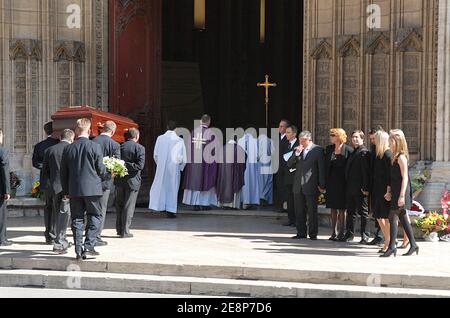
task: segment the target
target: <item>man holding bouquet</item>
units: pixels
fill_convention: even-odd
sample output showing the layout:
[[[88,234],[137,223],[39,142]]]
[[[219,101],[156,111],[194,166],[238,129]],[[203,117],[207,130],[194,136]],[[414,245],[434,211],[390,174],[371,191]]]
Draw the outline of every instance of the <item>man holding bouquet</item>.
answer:
[[[70,206],[72,217],[72,228],[74,239],[76,256],[77,260],[86,259],[88,255],[95,256],[100,254],[94,249],[102,221],[101,206],[100,202],[103,195],[102,182],[110,179],[111,175],[107,170],[103,162],[103,153],[100,145],[89,140],[91,125],[91,120],[84,118],[77,121],[76,133],[78,138],[73,144],[66,147],[63,153],[61,164],[61,182],[65,199],[70,199]],[[87,215],[87,229],[86,236],[83,247],[83,231],[85,211]]]
[[[134,236],[130,233],[130,228],[135,209],[137,199],[141,184],[141,172],[144,168],[145,162],[145,148],[138,143],[140,136],[139,130],[135,128],[130,128],[125,134],[125,138],[127,141],[121,145],[121,157],[124,162],[127,171],[121,174],[117,173],[119,177],[115,179],[116,191],[116,226],[117,234],[122,238],[130,238]]]
[[[115,133],[117,128],[116,124],[112,121],[106,121],[102,129],[102,133],[97,137],[93,141],[97,143],[102,147],[103,155],[105,157],[120,159],[121,154],[120,151],[120,144],[113,140],[112,137]],[[102,222],[100,226],[99,232],[97,236],[97,241],[96,246],[102,246],[107,245],[107,242],[102,240],[101,236],[105,223],[107,209],[108,207],[108,203],[112,187],[113,187],[113,179],[102,182],[103,195],[100,201],[102,216]]]

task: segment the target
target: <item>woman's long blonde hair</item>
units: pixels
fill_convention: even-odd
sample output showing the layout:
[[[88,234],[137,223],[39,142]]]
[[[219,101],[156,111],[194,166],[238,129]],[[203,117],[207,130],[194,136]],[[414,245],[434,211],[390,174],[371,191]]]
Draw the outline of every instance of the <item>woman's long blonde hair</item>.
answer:
[[[376,154],[379,159],[382,159],[385,153],[389,148],[389,134],[384,131],[377,131],[375,135]]]
[[[391,148],[393,154],[392,159],[392,163],[396,162],[401,155],[405,155],[408,161],[409,161],[409,154],[407,142],[403,131],[399,129],[395,129],[390,131],[390,134],[389,139],[391,143],[392,147]]]

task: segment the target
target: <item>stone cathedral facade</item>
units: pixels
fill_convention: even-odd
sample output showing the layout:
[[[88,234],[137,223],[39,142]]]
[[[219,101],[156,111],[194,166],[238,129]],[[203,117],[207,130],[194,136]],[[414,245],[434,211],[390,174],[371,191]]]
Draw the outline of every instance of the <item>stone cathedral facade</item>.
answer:
[[[27,195],[30,191],[32,182],[38,180],[38,171],[32,168],[31,160],[34,144],[43,139],[43,124],[49,120],[52,113],[60,106],[85,104],[94,105],[107,109],[108,105],[108,49],[107,45],[108,33],[108,22],[107,1],[99,0],[0,0],[0,125],[5,133],[5,145],[12,152],[11,169],[16,172],[23,181],[23,185],[18,191],[18,195]],[[71,23],[80,22],[80,28],[72,27]],[[81,21],[76,21],[79,15]]]
[[[342,127],[348,131],[359,128],[366,131],[380,124],[387,129],[402,128],[407,135],[413,160],[435,161],[436,176],[442,176],[434,181],[441,186],[449,181],[450,167],[450,0],[299,0],[304,2],[303,82],[298,89],[303,91],[302,120],[303,128],[311,130],[317,143],[327,144],[329,127]],[[110,58],[120,47],[120,38],[109,48],[108,39],[120,37],[120,26],[127,25],[140,16],[149,15],[146,10],[161,10],[161,0],[148,0],[149,6],[138,0],[0,0],[0,124],[6,135],[5,146],[11,150],[12,168],[24,179],[24,186],[17,194],[27,194],[38,173],[31,167],[32,146],[43,138],[42,126],[57,108],[64,105],[86,104],[107,110],[111,103],[108,99],[114,78],[109,75]],[[374,27],[368,23],[374,12],[366,10],[372,5],[379,9],[380,23]],[[156,43],[148,64],[159,63],[161,47]],[[70,18],[75,8],[79,9],[79,28],[72,25],[77,21]],[[149,25],[161,22],[161,13],[157,12],[148,21]],[[161,32],[161,27],[149,27],[148,32]],[[155,40],[161,37],[150,34]]]

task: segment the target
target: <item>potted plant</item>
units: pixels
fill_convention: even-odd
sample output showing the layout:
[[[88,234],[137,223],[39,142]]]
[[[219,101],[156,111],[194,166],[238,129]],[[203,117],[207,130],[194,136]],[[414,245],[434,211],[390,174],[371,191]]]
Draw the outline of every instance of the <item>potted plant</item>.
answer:
[[[11,197],[14,198],[15,198],[17,194],[17,189],[19,189],[21,185],[22,181],[21,180],[15,172],[10,172],[10,179]]]

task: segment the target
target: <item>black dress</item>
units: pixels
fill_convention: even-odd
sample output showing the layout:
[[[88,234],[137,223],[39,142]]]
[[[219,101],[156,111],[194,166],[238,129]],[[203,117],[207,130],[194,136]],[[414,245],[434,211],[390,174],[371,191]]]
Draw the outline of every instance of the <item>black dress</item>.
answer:
[[[391,206],[391,202],[385,200],[384,196],[387,192],[387,188],[390,182],[391,165],[392,152],[389,150],[387,150],[384,155],[381,159],[376,156],[373,163],[372,185],[371,198],[371,206],[373,214],[376,219],[388,219]]]
[[[341,150],[341,154],[337,155],[335,153],[335,145],[331,145],[326,148],[326,169],[327,173],[326,180],[326,208],[345,210],[346,209],[345,172],[347,160],[350,155],[353,151],[353,149],[344,144]]]
[[[405,203],[404,207],[398,207],[398,201],[400,194],[402,182],[402,178],[401,171],[398,161],[391,165],[391,192],[392,196],[391,205],[391,210],[410,210],[412,205],[412,194],[410,178],[409,179],[406,191],[405,192]]]

